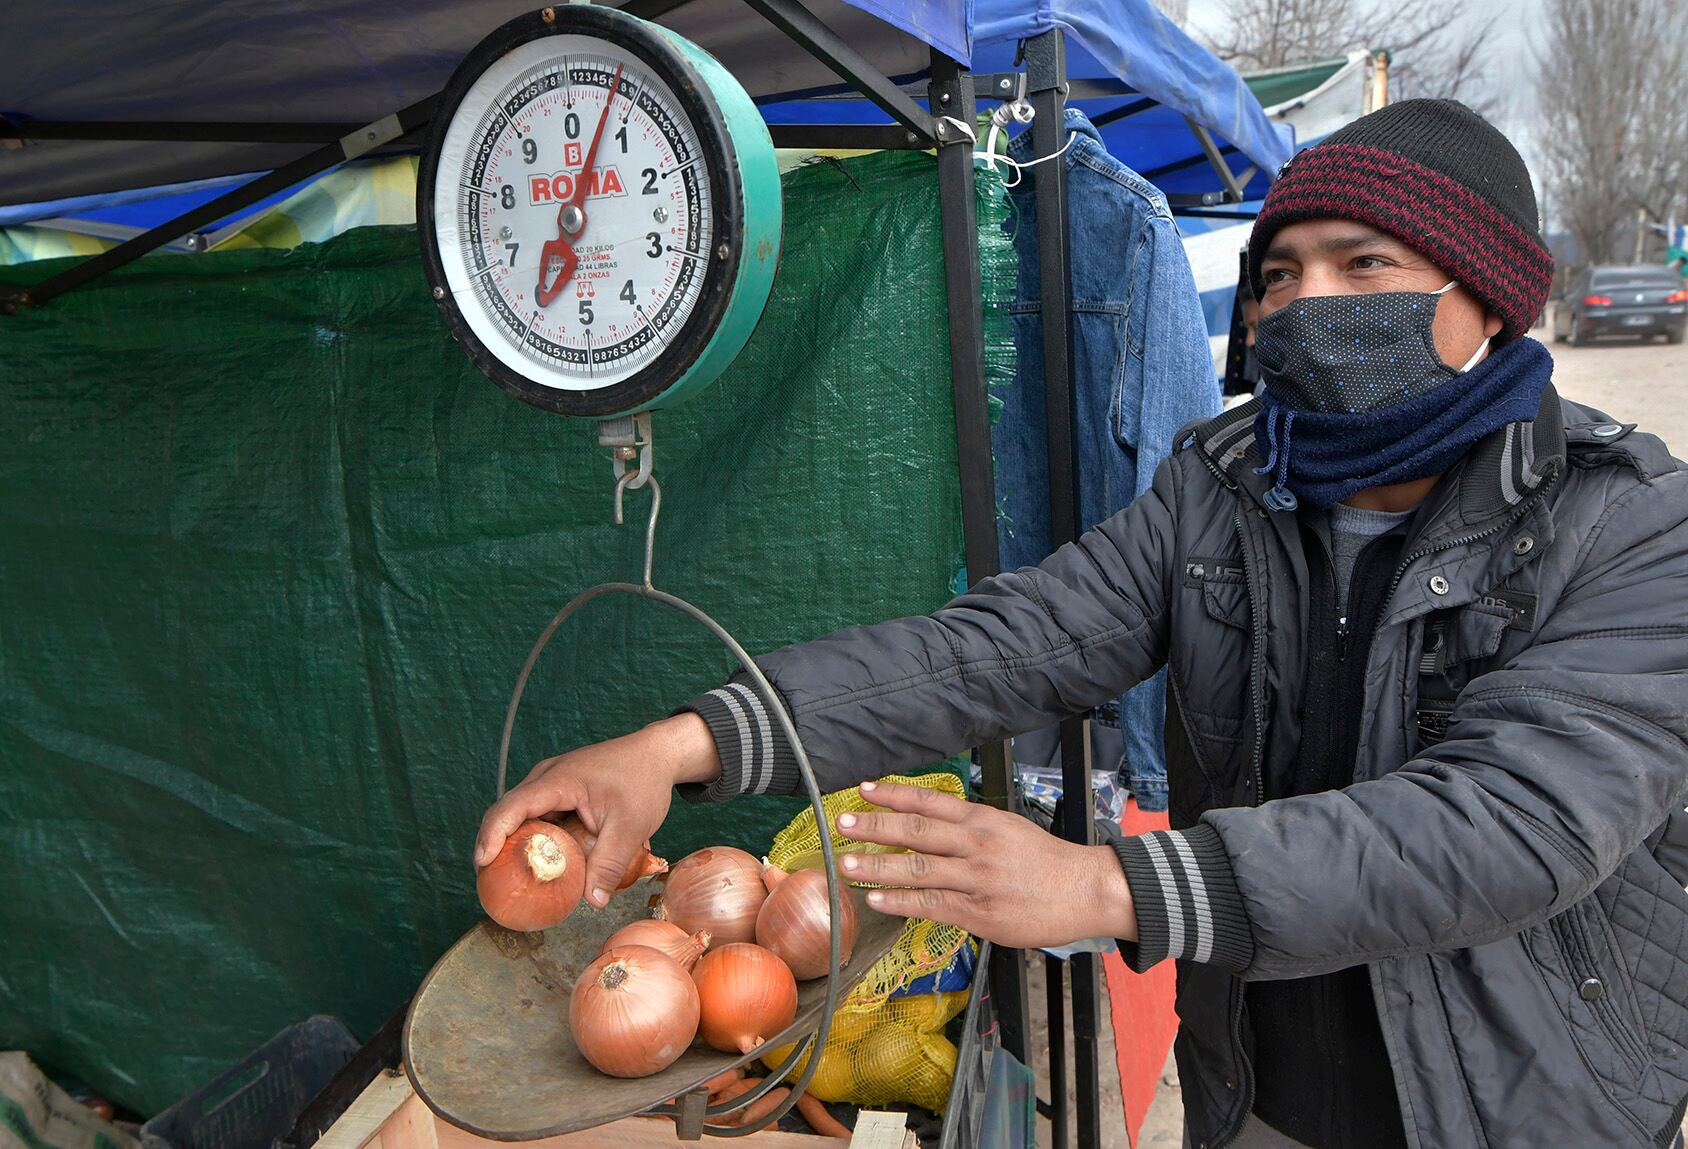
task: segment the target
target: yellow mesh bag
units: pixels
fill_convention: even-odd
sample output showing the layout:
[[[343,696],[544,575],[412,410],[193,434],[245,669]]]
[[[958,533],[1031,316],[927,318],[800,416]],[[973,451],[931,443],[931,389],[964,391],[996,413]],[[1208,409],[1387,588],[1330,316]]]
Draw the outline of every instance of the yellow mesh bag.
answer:
[[[941,1031],[966,1005],[966,990],[892,999],[889,995],[947,966],[970,937],[960,928],[921,919],[909,919],[893,949],[880,959],[840,1005],[808,1091],[821,1100],[869,1106],[908,1102],[942,1113],[953,1081],[958,1052]],[[767,860],[783,869],[821,868],[822,853],[813,809],[801,812],[775,839]],[[835,852],[886,852],[889,848],[863,845],[836,834],[836,815],[876,809],[853,788],[824,795],[823,802]],[[965,794],[959,777],[938,773],[918,777],[890,775],[884,781],[942,790],[959,797]],[[791,1058],[795,1045],[774,1049],[762,1059],[770,1070],[779,1070]],[[803,1057],[793,1071],[801,1072],[808,1059]]]

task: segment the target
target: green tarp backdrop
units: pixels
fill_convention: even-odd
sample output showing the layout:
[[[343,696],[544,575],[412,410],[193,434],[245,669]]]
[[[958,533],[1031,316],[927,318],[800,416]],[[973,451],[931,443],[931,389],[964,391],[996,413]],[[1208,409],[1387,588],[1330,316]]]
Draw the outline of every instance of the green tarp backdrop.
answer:
[[[474,830],[493,793],[496,746],[509,689],[536,631],[574,593],[600,580],[638,580],[647,494],[628,495],[629,525],[611,524],[611,469],[592,427],[519,404],[478,374],[436,320],[410,229],[367,229],[297,251],[154,257],[0,325],[0,1049],[20,1048],[147,1114],[169,1104],[287,1024],[317,1012],[336,1014],[364,1037],[409,995],[436,956],[478,917],[468,856]],[[709,610],[753,650],[940,604],[950,593],[962,546],[934,162],[928,155],[887,154],[802,166],[785,177],[786,233],[776,292],[755,338],[727,377],[689,406],[656,416],[656,469],[665,487],[655,583]],[[594,603],[557,635],[531,682],[511,757],[516,778],[542,756],[655,719],[731,670],[731,657],[695,624],[646,602],[615,598]],[[656,844],[669,857],[721,840],[759,851],[798,806],[786,799],[678,809]],[[1007,255],[982,196],[989,259]],[[5,273],[39,280],[57,269],[46,263]]]

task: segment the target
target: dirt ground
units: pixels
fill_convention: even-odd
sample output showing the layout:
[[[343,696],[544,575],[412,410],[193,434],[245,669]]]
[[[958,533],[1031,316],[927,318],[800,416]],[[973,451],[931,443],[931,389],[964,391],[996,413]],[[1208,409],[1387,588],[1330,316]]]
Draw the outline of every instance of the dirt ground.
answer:
[[[1688,343],[1673,345],[1613,338],[1580,348],[1551,343],[1551,326],[1531,333],[1549,344],[1555,359],[1554,384],[1563,396],[1601,410],[1620,421],[1639,423],[1639,429],[1659,435],[1679,458],[1688,456]],[[1135,1149],[1180,1149],[1182,1142],[1182,1110],[1176,1068],[1169,1057],[1159,1087]],[[1126,1142],[1122,1132],[1104,1145],[1124,1147]]]
[[[1554,384],[1565,397],[1599,408],[1620,421],[1638,423],[1640,429],[1660,436],[1679,459],[1688,455],[1688,343],[1672,345],[1613,337],[1579,348],[1548,342],[1556,363]],[[1539,338],[1550,341],[1549,326],[1532,332]]]
[[[1105,984],[1099,987],[1100,1004],[1098,1054],[1101,1099],[1099,1107],[1102,1146],[1106,1149],[1124,1149],[1127,1141],[1108,996]],[[1049,1040],[1045,960],[1032,960],[1028,968],[1028,985],[1031,1016],[1031,1053],[1039,1097],[1049,1098],[1048,1059]],[[1070,1013],[1066,1025],[1066,1059],[1069,1077],[1067,1093],[1071,1114],[1075,1093],[1071,1079],[1073,1060]],[[1047,1118],[1039,1116],[1037,1145],[1064,1149],[1053,1141],[1051,1124]],[[1070,1126],[1069,1142],[1076,1145],[1076,1123]],[[1174,1121],[1181,1127],[1181,1105]]]

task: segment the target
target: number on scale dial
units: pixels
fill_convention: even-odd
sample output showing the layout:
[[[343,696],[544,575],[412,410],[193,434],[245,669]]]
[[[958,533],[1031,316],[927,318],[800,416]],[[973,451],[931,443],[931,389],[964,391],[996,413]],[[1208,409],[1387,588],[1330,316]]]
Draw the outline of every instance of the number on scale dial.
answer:
[[[524,44],[487,68],[467,93],[463,105],[486,108],[478,120],[459,116],[446,132],[435,177],[439,255],[448,286],[473,334],[506,366],[549,387],[579,391],[607,387],[628,378],[657,358],[679,333],[698,301],[714,241],[711,191],[699,140],[667,84],[635,56],[601,39],[560,34]]]

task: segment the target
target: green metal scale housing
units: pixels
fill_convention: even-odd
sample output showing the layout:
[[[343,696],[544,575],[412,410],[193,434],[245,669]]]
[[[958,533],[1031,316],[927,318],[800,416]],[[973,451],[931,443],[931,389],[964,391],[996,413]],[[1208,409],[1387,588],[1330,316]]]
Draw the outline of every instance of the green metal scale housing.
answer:
[[[512,395],[552,412],[601,420],[672,406],[711,383],[745,346],[766,304],[778,260],[782,221],[779,173],[769,132],[747,92],[711,55],[667,30],[618,10],[575,2],[535,11],[504,24],[471,50],[444,90],[423,155],[418,180],[418,217],[425,271],[444,323],[481,370]]]

